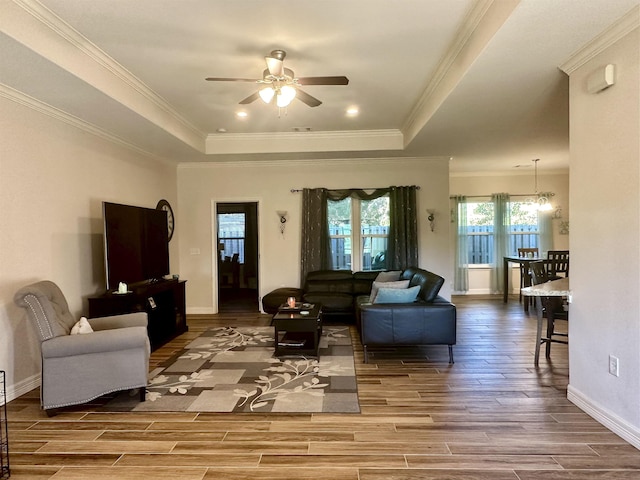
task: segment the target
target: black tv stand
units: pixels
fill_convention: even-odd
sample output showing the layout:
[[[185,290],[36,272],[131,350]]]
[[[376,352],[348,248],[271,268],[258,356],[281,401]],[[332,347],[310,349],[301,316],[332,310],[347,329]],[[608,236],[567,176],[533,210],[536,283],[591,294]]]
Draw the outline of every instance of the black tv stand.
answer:
[[[143,311],[148,314],[148,332],[152,350],[157,349],[173,338],[188,330],[186,319],[185,287],[186,281],[157,279],[153,282],[147,281],[129,285],[131,292],[126,294],[118,294],[111,291],[99,296],[89,298],[89,318]]]

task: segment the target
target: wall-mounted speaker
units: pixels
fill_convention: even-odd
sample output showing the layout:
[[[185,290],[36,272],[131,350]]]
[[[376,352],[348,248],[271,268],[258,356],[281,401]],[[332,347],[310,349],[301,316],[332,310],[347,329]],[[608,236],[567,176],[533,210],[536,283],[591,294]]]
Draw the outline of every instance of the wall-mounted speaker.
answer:
[[[600,92],[615,84],[615,65],[609,64],[598,69],[587,78],[587,91],[592,94]]]

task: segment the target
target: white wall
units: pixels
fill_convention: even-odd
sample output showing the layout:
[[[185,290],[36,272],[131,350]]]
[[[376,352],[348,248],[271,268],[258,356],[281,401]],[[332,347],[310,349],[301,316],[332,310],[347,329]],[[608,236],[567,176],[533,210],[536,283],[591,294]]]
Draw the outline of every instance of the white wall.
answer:
[[[323,187],[330,188],[368,188],[395,185],[417,185],[421,187],[418,193],[419,265],[448,279],[452,279],[452,263],[449,256],[448,158],[426,158],[421,159],[401,159],[323,160],[319,161],[183,164],[178,169],[179,224],[183,226],[180,235],[180,276],[188,281],[188,313],[209,313],[217,311],[217,290],[212,252],[215,235],[212,224],[213,206],[216,202],[234,202],[255,201],[259,202],[259,297],[281,286],[300,287],[300,237],[301,193],[291,193],[291,189]],[[289,211],[284,237],[279,232],[280,223],[276,214],[279,209]],[[436,209],[436,227],[434,233],[428,228],[427,209]],[[443,296],[450,297],[449,280],[442,291]]]
[[[570,171],[571,199],[571,288],[574,294],[571,309],[569,354],[570,358],[570,375],[569,398],[639,448],[640,443],[640,232],[640,113],[639,34],[637,28],[624,38],[587,61],[570,75],[571,155]],[[588,94],[585,85],[588,76],[608,63],[616,65],[616,84],[599,94]],[[609,354],[619,357],[620,377],[608,373]]]
[[[468,197],[481,196],[489,196],[493,193],[505,192],[511,195],[524,195],[534,193],[534,172],[532,168],[511,175],[487,174],[460,174],[452,175],[450,179],[450,190],[452,195],[464,195]],[[560,250],[569,249],[569,235],[560,234],[560,221],[569,221],[569,173],[543,173],[538,171],[538,191],[555,193],[550,199],[554,209],[559,208],[562,218],[553,220],[553,248]],[[468,294],[490,294],[490,268],[470,268],[469,275],[469,289]],[[517,294],[519,290],[520,275],[518,265],[512,265],[509,288],[511,293]],[[452,259],[454,254],[454,233],[452,230],[451,249]],[[514,164],[523,163],[532,159],[520,160],[514,162]],[[539,161],[544,162],[543,158]]]
[[[61,287],[74,314],[79,317],[87,312],[86,298],[105,289],[103,250],[102,201],[112,201],[154,208],[160,197],[176,203],[176,167],[145,157],[0,96],[0,243],[0,369],[6,371],[8,396],[14,398],[38,385],[40,366],[39,347],[23,310],[13,304],[13,294],[23,285],[49,278]],[[177,245],[171,245],[171,268],[178,270]]]

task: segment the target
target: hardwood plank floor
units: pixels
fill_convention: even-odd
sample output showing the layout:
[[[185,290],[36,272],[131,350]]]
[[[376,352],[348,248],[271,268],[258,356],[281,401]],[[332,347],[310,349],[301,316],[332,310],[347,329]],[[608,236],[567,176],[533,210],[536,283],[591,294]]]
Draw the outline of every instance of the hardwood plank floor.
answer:
[[[181,480],[246,479],[279,480],[560,480],[628,480],[640,478],[640,452],[582,412],[565,398],[568,379],[567,346],[553,344],[551,360],[542,358],[539,369],[533,366],[535,314],[525,315],[516,299],[505,306],[500,299],[458,298],[458,343],[454,348],[455,364],[449,366],[447,348],[438,346],[421,349],[374,349],[369,364],[363,364],[363,351],[353,330],[361,414],[297,414],[117,413],[101,411],[100,402],[67,410],[52,418],[40,411],[37,390],[8,403],[11,479],[122,480],[145,478]],[[189,317],[190,331],[152,354],[152,368],[210,325],[267,325],[270,317],[255,314],[228,314]]]

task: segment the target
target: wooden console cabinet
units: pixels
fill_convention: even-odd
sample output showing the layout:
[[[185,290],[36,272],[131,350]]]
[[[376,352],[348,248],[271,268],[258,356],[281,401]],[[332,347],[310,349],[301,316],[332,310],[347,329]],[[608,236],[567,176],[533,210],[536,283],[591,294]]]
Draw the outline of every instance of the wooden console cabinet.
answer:
[[[178,335],[187,331],[185,296],[185,287],[186,281],[169,280],[156,283],[133,287],[131,293],[123,294],[117,294],[109,292],[99,296],[89,298],[89,318],[144,311],[148,314],[148,333],[152,350],[156,349]]]

